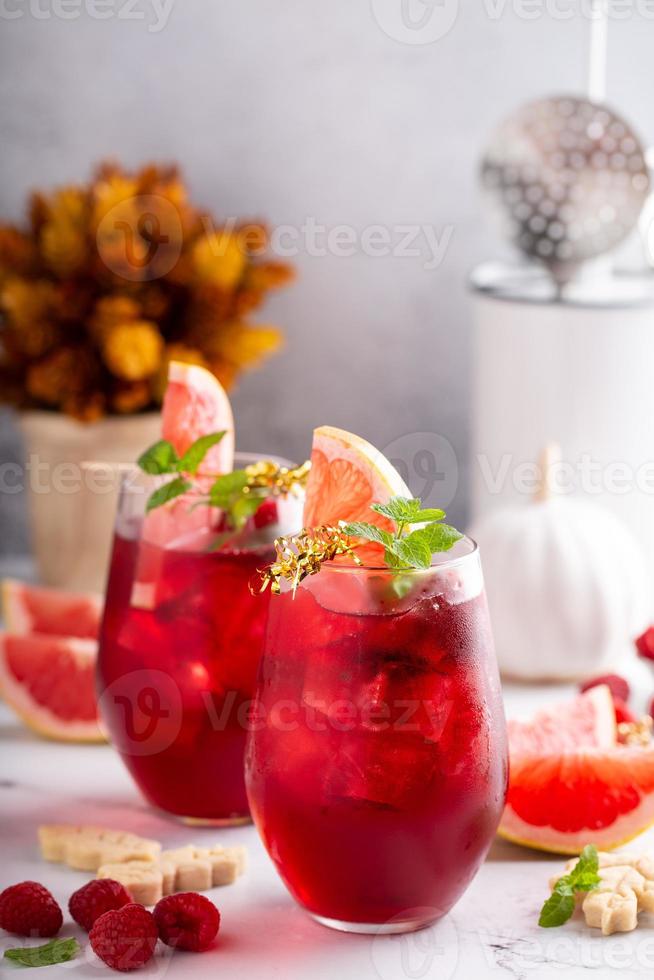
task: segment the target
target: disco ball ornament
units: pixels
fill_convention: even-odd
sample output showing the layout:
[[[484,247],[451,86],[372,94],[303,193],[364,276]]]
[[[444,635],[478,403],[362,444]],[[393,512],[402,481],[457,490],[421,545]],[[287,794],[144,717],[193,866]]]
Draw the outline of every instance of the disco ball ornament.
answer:
[[[537,259],[547,267],[557,284],[563,285],[575,276],[581,264],[615,248],[634,228],[651,187],[642,144],[628,123],[605,105],[573,96],[559,96],[534,101],[522,106],[501,124],[494,134],[482,161],[481,173],[484,190],[508,237],[525,255]]]

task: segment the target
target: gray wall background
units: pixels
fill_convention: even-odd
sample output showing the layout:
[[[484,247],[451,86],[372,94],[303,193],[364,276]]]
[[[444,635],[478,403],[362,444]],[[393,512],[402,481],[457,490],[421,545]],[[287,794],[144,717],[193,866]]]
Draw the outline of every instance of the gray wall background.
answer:
[[[0,19],[0,215],[20,219],[28,190],[87,177],[94,162],[108,155],[134,165],[149,159],[179,161],[195,199],[219,215],[264,216],[272,223],[301,227],[309,218],[329,228],[348,224],[358,233],[369,226],[432,225],[439,238],[448,226],[452,232],[442,264],[429,270],[425,242],[418,256],[312,255],[301,247],[295,259],[300,280],[270,303],[262,318],[284,325],[288,342],[282,355],[242,381],[234,397],[239,445],[304,459],[312,427],[325,422],[353,429],[381,447],[420,430],[442,434],[453,444],[460,466],[459,488],[449,514],[463,524],[466,512],[465,470],[468,430],[471,322],[464,280],[476,261],[502,254],[502,246],[486,223],[476,186],[476,162],[492,125],[530,96],[584,87],[589,23],[578,2],[524,2],[436,0],[435,17],[457,16],[449,32],[431,43],[405,43],[395,26],[403,0],[174,0],[165,25],[152,0],[138,0],[130,11],[125,0],[107,0],[99,20],[93,0],[3,0]],[[651,142],[654,138],[652,107],[654,12],[635,0],[610,25],[609,96]],[[0,496],[0,551],[12,555],[28,547],[22,499]],[[20,450],[9,414],[1,415],[0,458],[19,458]],[[409,0],[413,17],[426,13],[422,0]],[[407,32],[412,41],[425,39],[429,28]]]

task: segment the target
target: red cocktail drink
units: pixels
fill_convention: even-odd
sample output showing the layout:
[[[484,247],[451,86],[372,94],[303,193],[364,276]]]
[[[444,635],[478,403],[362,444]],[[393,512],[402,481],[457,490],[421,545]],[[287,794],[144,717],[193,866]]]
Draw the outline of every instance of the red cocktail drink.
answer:
[[[256,571],[272,559],[274,536],[293,529],[293,522],[300,521],[301,501],[293,498],[268,499],[240,534],[225,535],[218,510],[182,498],[174,503],[174,514],[156,512],[143,519],[146,495],[133,489],[123,490],[108,584],[99,661],[99,688],[102,715],[112,739],[134,779],[149,802],[169,812],[194,821],[235,822],[248,818],[249,812],[244,785],[243,758],[249,715],[263,643],[269,598],[250,594],[249,584]],[[159,543],[157,534],[170,539]]]
[[[503,809],[507,780],[507,754],[503,709],[478,556],[471,542],[464,540],[430,569],[401,572],[325,565],[318,574],[301,582],[294,597],[288,589],[271,600],[265,652],[261,668],[256,718],[246,755],[248,790],[253,816],[269,852],[292,895],[321,922],[351,931],[402,931],[420,927],[446,913],[464,891],[487,853]]]

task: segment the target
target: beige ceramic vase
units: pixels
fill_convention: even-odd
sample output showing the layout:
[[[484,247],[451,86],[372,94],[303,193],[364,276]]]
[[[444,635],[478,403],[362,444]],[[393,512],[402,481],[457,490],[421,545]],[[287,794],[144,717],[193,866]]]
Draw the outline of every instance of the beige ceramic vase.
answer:
[[[155,412],[132,416],[112,417],[85,424],[60,414],[40,411],[28,411],[20,415],[19,424],[24,440],[26,468],[26,485],[33,550],[40,580],[45,584],[74,589],[100,591],[104,589],[112,538],[120,475],[126,466],[135,462],[141,452],[160,437],[160,414]]]

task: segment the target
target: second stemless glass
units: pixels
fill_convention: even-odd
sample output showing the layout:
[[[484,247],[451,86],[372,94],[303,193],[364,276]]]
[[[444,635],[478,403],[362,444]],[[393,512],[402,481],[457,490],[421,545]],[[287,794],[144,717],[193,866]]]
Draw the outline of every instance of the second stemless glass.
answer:
[[[185,495],[170,508],[162,508],[145,517],[145,504],[153,488],[154,479],[136,471],[128,473],[122,487],[101,633],[98,674],[101,713],[112,740],[148,802],[189,822],[223,824],[250,820],[242,769],[250,706],[263,644],[269,597],[252,595],[248,587],[256,571],[272,559],[274,538],[297,530],[301,522],[303,499],[297,495],[268,498],[242,532],[226,537],[219,526],[223,513]],[[267,457],[236,454],[235,466],[242,467]]]
[[[323,924],[352,932],[400,932],[420,928],[446,913],[470,883],[493,839],[505,801],[508,768],[504,714],[478,555],[475,545],[466,538],[428,569],[392,574],[388,568],[368,569],[326,563],[314,576],[272,598],[258,690],[257,711],[246,754],[248,792],[253,816],[267,849],[292,895]]]

